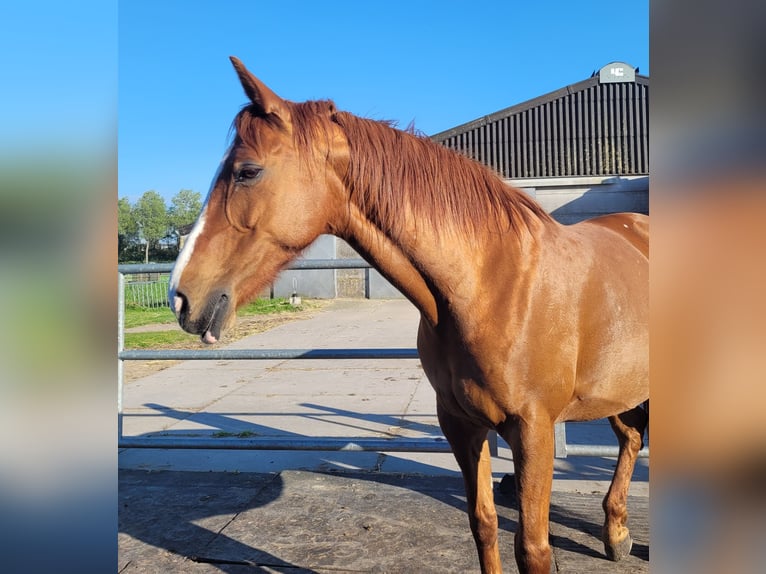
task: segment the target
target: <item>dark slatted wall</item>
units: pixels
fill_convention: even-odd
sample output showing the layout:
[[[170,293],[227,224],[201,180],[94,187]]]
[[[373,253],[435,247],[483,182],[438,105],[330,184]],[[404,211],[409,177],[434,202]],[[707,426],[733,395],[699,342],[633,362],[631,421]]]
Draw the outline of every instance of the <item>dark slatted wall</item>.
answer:
[[[644,175],[649,173],[648,130],[648,81],[625,83],[598,83],[595,78],[578,90],[563,94],[524,109],[510,108],[505,116],[502,112],[492,116],[434,136],[436,141],[487,164],[506,178],[521,178],[567,176]]]

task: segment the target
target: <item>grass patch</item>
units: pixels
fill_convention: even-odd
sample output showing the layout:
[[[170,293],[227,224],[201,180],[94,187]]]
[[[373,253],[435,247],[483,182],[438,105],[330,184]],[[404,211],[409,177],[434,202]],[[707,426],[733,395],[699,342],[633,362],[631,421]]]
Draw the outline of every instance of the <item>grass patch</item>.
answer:
[[[125,349],[152,349],[171,348],[185,344],[199,343],[199,337],[174,328],[170,330],[163,330],[125,333],[124,345]],[[127,305],[125,311],[125,328],[138,327],[149,325],[165,325],[176,327],[176,318],[168,307],[145,307],[133,305]],[[292,306],[287,298],[277,298],[275,299],[258,299],[241,308],[236,314],[240,317],[278,315],[298,312],[316,307],[316,303],[304,300],[302,305]]]
[[[137,327],[152,324],[172,324],[176,322],[176,318],[168,306],[158,307],[152,307],[132,306],[126,306],[125,313],[125,328]]]
[[[130,328],[153,324],[174,324],[177,320],[168,306],[154,307],[147,307],[135,305],[127,305],[125,311],[125,328]],[[237,316],[262,315],[268,314],[298,312],[306,309],[305,305],[292,306],[287,298],[276,298],[274,299],[257,299],[237,311]]]
[[[125,333],[124,337],[124,345],[126,349],[152,349],[183,342],[198,341],[198,336],[179,331],[154,331],[152,332],[130,333]]]
[[[281,313],[288,313],[301,311],[305,309],[305,305],[299,305],[295,306],[291,305],[289,299],[283,298],[276,298],[272,299],[257,299],[237,310],[237,316],[258,315]]]

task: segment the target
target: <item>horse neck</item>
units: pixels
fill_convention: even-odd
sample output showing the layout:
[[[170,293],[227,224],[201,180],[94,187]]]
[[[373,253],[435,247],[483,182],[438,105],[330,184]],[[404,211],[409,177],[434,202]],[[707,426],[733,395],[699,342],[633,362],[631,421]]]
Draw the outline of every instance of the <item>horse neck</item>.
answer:
[[[513,259],[522,253],[522,245],[546,224],[547,216],[532,202],[521,196],[506,195],[502,185],[486,170],[432,142],[394,130],[390,126],[339,112],[336,120],[348,144],[347,154],[339,154],[350,159],[337,174],[344,182],[349,223],[345,238],[385,276],[419,307],[427,319],[435,319],[439,308],[456,309],[463,305],[469,310],[494,274],[514,267]]]
[[[339,234],[345,240],[411,301],[420,311],[424,318],[433,325],[438,323],[438,315],[435,293],[428,283],[427,278],[416,266],[417,260],[375,225],[354,205],[350,203],[347,223],[343,232]]]
[[[414,220],[410,214],[402,213],[404,223],[395,235],[379,227],[356,206],[350,203],[348,224],[341,236],[417,307],[426,321],[433,325],[439,324],[440,316],[448,309],[451,314],[470,314],[477,300],[488,296],[488,285],[496,284],[501,273],[509,273],[505,283],[510,289],[515,281],[513,270],[529,265],[528,257],[535,241],[532,230],[518,237],[515,233],[500,233],[489,231],[471,237],[447,227],[437,230]]]

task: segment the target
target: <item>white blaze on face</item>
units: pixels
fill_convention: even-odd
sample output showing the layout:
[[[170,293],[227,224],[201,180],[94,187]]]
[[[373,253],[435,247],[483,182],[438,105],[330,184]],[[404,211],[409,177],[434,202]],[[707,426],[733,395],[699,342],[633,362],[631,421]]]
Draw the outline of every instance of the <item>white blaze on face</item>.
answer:
[[[168,299],[172,309],[176,315],[180,312],[182,304],[181,298],[176,295],[177,288],[184,269],[191,257],[197,237],[200,235],[204,226],[207,207],[207,200],[200,215],[194,225],[177,259],[172,272],[169,283]]]
[[[211,185],[200,214],[191,231],[181,251],[178,256],[170,278],[168,292],[168,300],[172,310],[177,316],[180,311],[182,306],[182,299],[176,295],[177,290],[184,268],[188,263],[193,252],[195,243],[202,231],[204,226],[209,199],[218,180],[224,164],[231,150],[231,146],[224,155],[214,176]]]

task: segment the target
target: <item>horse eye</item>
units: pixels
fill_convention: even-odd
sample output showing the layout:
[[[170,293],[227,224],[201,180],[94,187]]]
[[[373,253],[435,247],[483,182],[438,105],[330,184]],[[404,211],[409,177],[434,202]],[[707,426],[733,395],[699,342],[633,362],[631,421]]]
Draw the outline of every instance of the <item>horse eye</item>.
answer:
[[[262,168],[256,166],[248,165],[244,166],[235,172],[235,182],[246,182],[251,181],[255,179],[259,176],[262,171]]]

